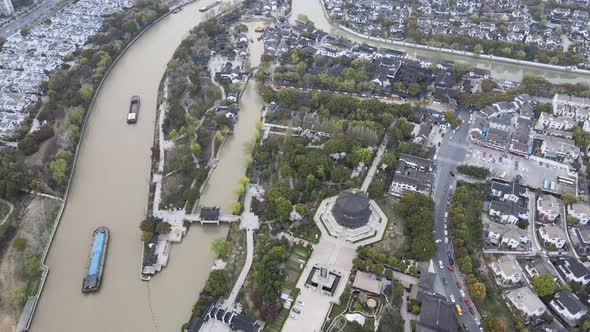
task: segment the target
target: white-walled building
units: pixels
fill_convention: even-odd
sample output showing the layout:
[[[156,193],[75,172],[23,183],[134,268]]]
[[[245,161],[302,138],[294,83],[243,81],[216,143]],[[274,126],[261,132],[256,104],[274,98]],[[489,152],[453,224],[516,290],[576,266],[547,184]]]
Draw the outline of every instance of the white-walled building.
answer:
[[[588,224],[588,221],[590,221],[590,204],[587,202],[578,201],[568,207],[568,215],[569,215],[575,218],[578,223],[584,225]]]
[[[577,326],[580,320],[587,312],[585,307],[576,295],[567,290],[562,290],[555,294],[553,299],[549,303],[550,306],[555,312],[558,315],[571,327]]]
[[[563,231],[560,227],[553,225],[545,225],[547,226],[540,227],[538,232],[540,237],[543,241],[546,246],[554,245],[558,249],[562,249],[565,244],[565,235]]]
[[[542,221],[549,222],[553,222],[559,216],[560,212],[560,200],[552,195],[542,195],[537,198],[537,217]]]
[[[521,280],[522,276],[522,269],[516,261],[516,259],[512,256],[505,255],[500,257],[496,262],[492,263],[491,267],[498,281],[505,285],[513,284],[517,283]]]

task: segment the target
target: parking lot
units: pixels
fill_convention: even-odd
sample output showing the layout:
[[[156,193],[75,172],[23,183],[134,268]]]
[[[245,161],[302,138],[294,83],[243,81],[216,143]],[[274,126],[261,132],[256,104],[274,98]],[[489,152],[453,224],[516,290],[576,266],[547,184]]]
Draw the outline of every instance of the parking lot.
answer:
[[[508,152],[503,152],[477,145],[472,143],[468,143],[468,152],[466,155],[465,164],[489,168],[492,176],[510,181],[519,176],[521,177],[521,183],[529,187],[536,188],[544,188],[546,181],[550,181],[550,188],[545,188],[558,193],[571,192],[575,192],[575,187],[563,184],[559,184],[557,180],[558,176],[573,178],[577,178],[568,173],[567,169],[563,167],[559,167],[557,163],[545,162],[539,158],[533,157],[529,159],[514,155]]]

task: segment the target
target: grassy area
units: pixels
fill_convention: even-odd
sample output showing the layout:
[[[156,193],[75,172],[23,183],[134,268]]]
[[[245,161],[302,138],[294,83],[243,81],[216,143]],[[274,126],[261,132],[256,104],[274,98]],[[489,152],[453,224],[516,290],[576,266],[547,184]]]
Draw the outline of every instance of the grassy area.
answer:
[[[331,309],[330,313],[329,314],[329,319],[331,320],[336,317],[342,313],[343,313],[346,308],[345,305],[335,304],[334,304]]]
[[[9,210],[9,206],[7,204],[0,202],[0,221],[8,214]]]
[[[372,245],[381,252],[386,252],[391,255],[400,256],[404,250],[404,245],[406,241],[406,237],[404,230],[403,218],[394,210],[394,205],[398,200],[388,195],[386,195],[377,201],[380,207],[388,218],[388,224],[386,227],[385,233],[381,241]]]
[[[290,230],[293,236],[300,238],[312,243],[317,244],[322,233],[313,220],[308,222],[308,223],[291,228]]]

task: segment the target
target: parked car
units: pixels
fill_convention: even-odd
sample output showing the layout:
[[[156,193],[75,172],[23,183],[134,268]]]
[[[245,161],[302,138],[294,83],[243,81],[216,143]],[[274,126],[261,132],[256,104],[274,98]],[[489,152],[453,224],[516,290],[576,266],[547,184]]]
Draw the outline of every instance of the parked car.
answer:
[[[468,306],[468,308],[469,312],[473,315],[475,315],[475,313],[474,309],[470,306]]]
[[[458,281],[456,283],[457,288],[461,289],[462,287],[461,283]]]
[[[463,298],[467,297],[466,296],[466,295],[463,289],[460,289],[460,293]]]
[[[301,311],[299,309],[295,308],[291,309],[297,314],[301,314]]]
[[[454,262],[452,258],[448,258],[449,262],[449,265],[453,266],[454,264]]]
[[[290,317],[291,318],[295,320],[297,320],[298,316],[294,314],[291,314]]]
[[[304,306],[304,302],[300,300],[297,300],[296,303],[301,306]]]
[[[452,265],[450,265],[447,267],[449,271],[453,271],[454,269]]]
[[[465,299],[464,301],[467,306],[471,305],[470,304],[470,303],[469,299]]]
[[[455,303],[455,299],[454,295],[450,295],[450,299],[452,303]]]
[[[452,258],[452,253],[453,252],[449,251],[448,250],[447,255],[449,258]]]

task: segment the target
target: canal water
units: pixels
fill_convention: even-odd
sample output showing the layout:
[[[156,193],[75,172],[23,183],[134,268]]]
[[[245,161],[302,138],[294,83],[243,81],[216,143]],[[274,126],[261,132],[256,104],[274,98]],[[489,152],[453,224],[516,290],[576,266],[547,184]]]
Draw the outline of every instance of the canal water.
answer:
[[[494,78],[497,78],[517,81],[521,80],[524,74],[542,77],[554,83],[589,83],[590,76],[539,68],[484,59],[432,51],[409,47],[395,46],[389,44],[373,41],[369,41],[371,45],[388,47],[407,51],[410,57],[415,56],[422,56],[442,58],[490,70]],[[292,0],[292,13],[291,17],[295,19],[301,14],[305,15],[315,23],[315,27],[321,30],[334,34],[342,36],[359,43],[368,42],[367,40],[350,33],[330,23],[326,17],[320,0]]]
[[[182,323],[188,319],[199,292],[203,286],[215,257],[209,250],[212,239],[226,235],[227,227],[192,227],[181,245],[174,245],[168,267],[149,282],[139,281],[141,250],[139,223],[145,215],[149,190],[150,150],[153,140],[158,86],[174,50],[193,27],[203,20],[203,16],[197,9],[214,1],[206,0],[191,4],[182,11],[165,18],[140,38],[126,53],[110,74],[98,96],[83,139],[77,166],[66,208],[47,261],[50,271],[30,330],[42,332],[56,332],[81,331],[88,332],[179,331]],[[92,233],[98,226],[107,226],[112,231],[101,290],[93,294],[83,295],[80,291],[92,240]],[[225,193],[236,186],[237,180],[229,177],[225,182],[223,177],[213,179],[203,199],[208,201],[209,196],[217,196],[217,189]],[[138,123],[131,126],[125,122],[131,95],[140,95],[142,104]],[[239,158],[234,161],[225,159],[219,166],[235,164],[226,171],[236,173],[237,177],[244,172],[244,162]],[[236,140],[248,113],[243,113],[236,131]],[[257,104],[251,88],[245,96]],[[222,158],[232,158],[232,154],[224,153]],[[228,150],[233,145],[230,139]]]
[[[50,271],[32,326],[32,331],[53,332],[83,331],[88,332],[179,331],[181,324],[189,318],[192,307],[208,275],[214,256],[209,250],[212,240],[226,234],[227,228],[193,226],[181,245],[174,245],[168,267],[149,282],[139,281],[141,249],[139,222],[145,215],[149,188],[150,153],[153,137],[158,86],[167,64],[175,49],[191,28],[203,20],[203,15],[197,11],[214,0],[199,0],[178,13],[166,17],[138,40],[127,52],[109,75],[98,96],[83,139],[77,166],[66,208],[47,260]],[[244,174],[249,144],[253,139],[262,104],[253,79],[246,87],[240,104],[241,110],[234,134],[228,141],[221,154],[220,161],[201,199],[201,204],[218,206],[227,213],[229,202],[237,198],[233,191],[238,185],[238,178]],[[80,291],[92,239],[91,234],[99,225],[111,228],[111,238],[101,291],[95,294],[83,295]],[[323,14],[319,0],[293,0],[294,16],[302,12],[315,21],[318,28],[333,32]],[[132,95],[139,95],[143,101],[138,124],[131,126],[125,124],[129,100]],[[513,79],[524,70],[518,66],[490,63],[486,66],[496,75]],[[253,35],[252,54],[252,67],[257,66],[263,47]],[[576,81],[565,74],[537,72],[544,77],[564,81]],[[250,34],[254,34],[254,24],[250,24]]]

